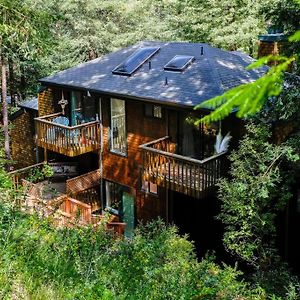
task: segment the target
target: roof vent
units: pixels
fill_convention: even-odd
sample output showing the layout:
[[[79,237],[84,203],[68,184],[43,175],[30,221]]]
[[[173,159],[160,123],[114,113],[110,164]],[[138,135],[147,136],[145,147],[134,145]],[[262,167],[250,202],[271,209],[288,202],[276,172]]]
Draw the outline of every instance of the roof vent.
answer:
[[[165,77],[165,85],[168,85],[168,79],[169,78]]]
[[[181,72],[187,68],[195,59],[193,56],[183,55],[176,55],[164,66],[164,70],[169,71]]]
[[[112,71],[113,74],[121,75],[130,76],[139,68],[150,58],[159,51],[160,47],[144,47],[137,50],[123,62],[119,65],[113,70]]]

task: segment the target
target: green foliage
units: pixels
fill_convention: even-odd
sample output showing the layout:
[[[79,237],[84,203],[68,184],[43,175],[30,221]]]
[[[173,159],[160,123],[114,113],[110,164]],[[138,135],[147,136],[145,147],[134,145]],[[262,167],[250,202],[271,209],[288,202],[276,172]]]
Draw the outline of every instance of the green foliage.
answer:
[[[300,293],[300,288],[299,281],[297,277],[291,274],[291,272],[286,264],[275,260],[273,263],[272,268],[268,270],[260,271],[254,273],[252,280],[261,286],[264,290],[268,292],[268,294],[279,295],[275,299],[281,298],[289,300],[295,300],[299,299]],[[285,287],[284,289],[281,287]]]
[[[49,165],[45,163],[46,164],[43,164],[41,168],[36,168],[32,169],[30,173],[26,179],[33,183],[37,182],[42,181],[53,176],[54,172],[53,168]]]
[[[156,299],[237,299],[241,297],[245,299],[266,299],[264,291],[239,280],[240,273],[234,268],[225,266],[221,268],[209,259],[204,259],[200,262],[196,261],[193,245],[184,237],[180,237],[174,227],[167,227],[160,220],[144,226],[139,226],[132,240],[118,239],[101,229],[96,230],[91,228],[67,229],[54,229],[48,221],[39,220],[35,215],[29,216],[24,214],[10,206],[0,204],[0,298],[5,299],[26,297],[32,299]]]
[[[97,57],[107,53],[143,40],[172,40],[177,39],[175,32],[169,25],[172,14],[173,3],[178,1],[170,0],[159,1],[155,0],[132,0],[128,1],[114,0],[104,1],[100,2],[96,0],[86,0],[80,1],[68,0],[58,6],[52,7],[53,13],[58,15],[54,32],[56,37],[52,55],[48,56],[44,63],[48,63],[47,71],[56,71],[60,70]]]
[[[299,29],[300,8],[300,4],[299,0],[284,0],[286,1],[278,0],[272,0],[270,1],[266,0],[261,8],[261,13],[265,16],[265,20],[271,25],[275,26],[275,27],[284,29],[285,34],[289,35],[293,33]]]
[[[271,67],[267,73],[252,83],[241,85],[227,91],[222,95],[210,99],[195,107],[195,109],[203,108],[214,109],[213,112],[199,120],[197,123],[202,122],[207,123],[223,119],[237,109],[236,117],[243,118],[252,116],[261,110],[263,106],[270,97],[275,97],[279,95],[283,89],[284,75],[293,62],[298,61],[298,56],[287,57],[281,56],[268,56],[262,58],[248,66],[248,69],[258,68],[270,62],[275,62],[275,66]],[[270,1],[262,11],[265,11],[266,19],[270,19],[276,26],[284,26],[289,29],[286,33],[299,29],[300,4],[299,0],[297,0],[297,5],[292,1],[288,0],[286,1]],[[300,31],[298,30],[288,39],[291,42],[300,42]],[[299,54],[299,43],[295,49],[292,48],[292,53]],[[295,63],[295,69],[297,72],[297,67]]]
[[[182,11],[174,18],[173,26],[177,28],[181,39],[197,42],[207,42],[218,47],[230,50],[241,50],[253,55],[256,53],[257,36],[265,31],[264,15],[260,12],[265,3],[257,0],[253,1],[245,0],[227,0],[223,1],[213,0],[208,1],[202,0],[194,0],[190,1],[180,1],[178,11]]]
[[[256,126],[250,123],[247,127],[248,134],[240,141],[239,148],[230,155],[231,166],[230,171],[231,179],[222,179],[219,184],[219,197],[222,202],[221,214],[217,217],[225,224],[224,244],[228,251],[242,260],[263,271],[271,267],[273,261],[276,257],[276,252],[274,242],[276,231],[274,221],[277,213],[284,208],[291,195],[289,191],[289,176],[288,172],[282,173],[279,165],[285,161],[293,161],[298,160],[298,155],[294,154],[292,148],[284,145],[274,145],[269,143],[270,133],[269,128],[265,126]]]
[[[33,10],[31,6],[32,2],[17,0],[1,0],[0,3],[1,10],[0,11],[0,30],[1,36],[0,41],[1,55],[7,58],[16,59],[21,59],[19,58],[27,59],[38,54],[44,47],[48,37],[48,21],[51,17],[41,10]]]
[[[268,98],[261,111],[252,118],[257,122],[268,124],[275,124],[279,122],[292,122],[297,126],[300,121],[300,104],[298,100],[300,96],[300,88],[299,90],[300,82],[300,78],[286,73],[285,78],[285,82],[283,86],[280,94],[278,97],[274,97]]]
[[[290,42],[295,42],[300,41],[300,30],[298,31],[296,31],[289,39]]]
[[[269,69],[266,75],[261,77],[254,82],[238,86],[225,92],[223,95],[217,96],[202,103],[196,106],[195,109],[206,108],[213,110],[210,114],[197,121],[196,124],[202,122],[207,123],[220,120],[231,114],[236,108],[237,110],[236,116],[242,118],[251,116],[260,111],[267,99],[271,97],[278,96],[282,90],[284,78],[283,74],[291,63],[296,59],[279,56],[278,57],[270,56],[261,58],[247,67],[250,69],[260,67],[270,61],[280,62],[279,64]]]

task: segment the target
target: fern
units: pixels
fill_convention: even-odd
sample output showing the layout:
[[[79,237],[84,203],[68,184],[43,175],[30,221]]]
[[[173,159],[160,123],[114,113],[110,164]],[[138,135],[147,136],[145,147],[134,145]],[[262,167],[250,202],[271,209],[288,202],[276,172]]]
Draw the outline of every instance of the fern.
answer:
[[[295,57],[288,58],[281,56],[268,56],[260,59],[248,66],[247,69],[257,68],[269,62],[279,62],[279,64],[269,69],[269,71],[263,76],[254,82],[238,86],[225,92],[223,95],[217,96],[202,103],[196,106],[195,109],[204,108],[214,110],[212,113],[196,121],[196,125],[201,122],[208,123],[224,119],[227,116],[237,109],[236,117],[243,118],[255,114],[261,109],[267,98],[279,95],[282,89],[284,77],[282,76],[288,67],[295,59]]]
[[[266,74],[255,81],[251,83],[241,85],[227,91],[223,94],[210,99],[196,106],[195,109],[205,108],[214,111],[195,122],[196,125],[202,122],[204,123],[208,123],[224,119],[227,116],[236,110],[237,111],[236,116],[240,118],[244,118],[254,114],[260,111],[266,100],[270,97],[279,95],[282,90],[284,78],[284,72],[286,72],[288,68],[296,59],[296,57],[273,56],[272,55],[261,58],[247,67],[248,70],[260,67],[270,62],[276,62],[278,64],[270,68]],[[300,29],[289,38],[290,43],[300,41]],[[300,0],[298,0],[299,6],[300,4]]]

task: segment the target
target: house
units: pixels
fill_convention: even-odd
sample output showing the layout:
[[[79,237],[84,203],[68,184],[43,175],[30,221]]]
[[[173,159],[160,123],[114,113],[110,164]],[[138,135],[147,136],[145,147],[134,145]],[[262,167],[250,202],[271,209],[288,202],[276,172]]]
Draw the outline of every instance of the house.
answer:
[[[216,181],[227,171],[226,152],[216,153],[214,147],[217,133],[222,130],[223,135],[230,131],[233,138],[231,146],[238,140],[241,130],[240,121],[232,117],[215,124],[195,126],[192,121],[208,113],[206,109],[194,111],[194,107],[205,100],[221,94],[229,88],[256,80],[265,72],[264,68],[257,70],[245,70],[246,66],[254,60],[241,52],[229,52],[201,43],[144,41],[66,70],[40,80],[42,88],[38,96],[38,116],[35,120],[36,145],[42,160],[76,164],[77,177],[67,178],[66,192],[76,198],[88,203],[92,197],[97,203],[95,210],[102,211],[106,208],[125,222],[127,232],[131,231],[138,221],[147,221],[159,216],[168,222],[173,222],[187,228],[187,233],[201,218],[205,220],[210,205],[215,205],[214,196]]]
[[[38,98],[33,98],[19,104],[19,110],[18,110],[10,116],[11,130],[10,129],[12,157],[15,162],[14,168],[20,168],[35,164],[37,160],[37,155],[35,141],[35,127],[34,120],[38,115]]]

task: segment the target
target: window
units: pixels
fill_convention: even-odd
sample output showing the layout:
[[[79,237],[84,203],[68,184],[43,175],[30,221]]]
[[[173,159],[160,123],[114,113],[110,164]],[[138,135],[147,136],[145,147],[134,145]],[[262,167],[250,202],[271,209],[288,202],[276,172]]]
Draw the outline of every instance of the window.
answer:
[[[148,117],[158,118],[161,119],[163,115],[162,114],[162,107],[157,105],[147,104],[145,106],[145,115]]]
[[[177,55],[171,59],[164,67],[164,70],[169,71],[175,71],[180,72],[184,70],[193,62],[195,58],[193,56],[183,55]]]
[[[112,72],[113,74],[129,76],[131,75],[149,59],[156,53],[158,52],[160,48],[158,47],[145,47],[137,50],[123,62],[115,68]]]
[[[121,210],[122,197],[123,191],[123,187],[120,185],[109,181],[105,181],[105,195],[106,203],[105,205],[111,213],[113,213],[117,215],[119,215],[119,211]]]
[[[142,181],[142,185],[141,189],[146,192],[149,193],[157,195],[158,193],[157,185],[152,183],[153,182],[146,181]]]
[[[114,99],[112,97],[111,102],[111,151],[115,152],[119,154],[126,155],[127,153],[127,142],[126,121],[125,106],[125,102],[124,100]]]

